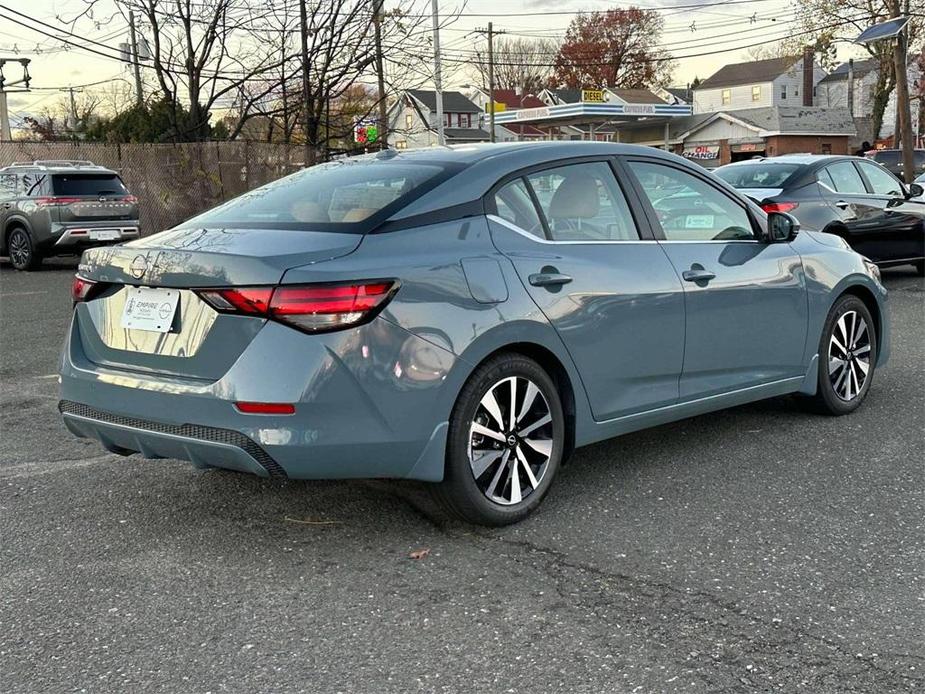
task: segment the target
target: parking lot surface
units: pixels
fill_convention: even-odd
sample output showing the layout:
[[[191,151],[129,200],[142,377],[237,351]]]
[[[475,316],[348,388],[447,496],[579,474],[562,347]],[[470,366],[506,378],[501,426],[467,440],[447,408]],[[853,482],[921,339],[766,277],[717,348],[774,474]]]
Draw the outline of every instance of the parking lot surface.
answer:
[[[838,419],[806,414],[788,397],[691,419],[581,449],[563,470],[539,513],[517,526],[493,531],[435,519],[418,484],[274,481],[220,471],[197,472],[188,463],[112,456],[95,443],[70,437],[57,414],[57,356],[70,314],[69,288],[75,262],[56,261],[30,275],[0,268],[0,601],[0,689],[4,692],[752,692],[908,692],[925,690],[923,591],[925,495],[925,286],[909,267],[884,272],[893,314],[893,356],[858,413]]]

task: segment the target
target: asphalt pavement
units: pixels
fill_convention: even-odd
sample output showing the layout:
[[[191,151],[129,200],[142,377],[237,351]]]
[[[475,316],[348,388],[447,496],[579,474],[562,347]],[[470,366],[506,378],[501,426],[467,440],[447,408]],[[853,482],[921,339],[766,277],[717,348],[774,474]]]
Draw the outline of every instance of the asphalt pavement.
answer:
[[[36,273],[0,271],[0,692],[20,692],[641,692],[919,692],[925,690],[925,531],[925,284],[909,267],[884,272],[893,314],[893,357],[857,413],[839,419],[807,414],[789,397],[711,414],[580,449],[562,472],[538,514],[516,526],[494,531],[436,519],[416,483],[275,481],[220,471],[195,471],[188,463],[117,457],[66,432],[57,414],[57,357],[70,315],[69,284],[76,263],[58,260]]]

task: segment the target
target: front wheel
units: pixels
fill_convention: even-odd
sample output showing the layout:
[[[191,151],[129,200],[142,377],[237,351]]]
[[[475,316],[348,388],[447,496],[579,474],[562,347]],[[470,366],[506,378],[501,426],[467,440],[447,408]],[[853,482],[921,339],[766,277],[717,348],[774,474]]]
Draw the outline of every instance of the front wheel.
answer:
[[[436,497],[452,514],[474,523],[497,526],[513,523],[525,518],[538,506],[549,489],[563,457],[565,438],[565,421],[560,398],[555,383],[538,363],[520,354],[500,354],[478,367],[461,391],[451,416],[448,438],[444,481],[434,488]]]
[[[823,413],[837,416],[850,413],[859,407],[870,388],[877,359],[877,344],[874,321],[866,305],[855,296],[846,295],[838,299],[832,308],[826,321],[819,348],[820,361],[817,394],[810,400],[815,409]]]

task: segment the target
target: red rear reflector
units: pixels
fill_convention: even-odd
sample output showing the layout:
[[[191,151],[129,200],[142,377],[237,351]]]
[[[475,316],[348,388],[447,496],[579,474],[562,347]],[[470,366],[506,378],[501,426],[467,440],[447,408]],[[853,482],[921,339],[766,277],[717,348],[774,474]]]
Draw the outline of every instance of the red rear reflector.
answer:
[[[37,206],[41,207],[54,206],[61,206],[81,202],[82,198],[72,197],[50,196],[42,196],[44,197],[39,197],[34,200]]]
[[[776,212],[781,212],[788,213],[797,208],[799,203],[789,202],[768,202],[761,205],[762,209],[767,213]]]
[[[295,413],[295,405],[287,403],[240,402],[235,402],[234,405],[239,412],[247,414],[291,415]]]
[[[98,284],[94,281],[78,276],[80,275],[75,275],[72,285],[71,292],[72,298],[75,303],[86,301],[91,293]]]
[[[199,290],[199,295],[215,309],[223,312],[262,316],[287,324],[307,332],[322,332],[354,326],[370,320],[389,300],[397,288],[398,283],[389,279],[366,282],[308,285],[285,285],[274,288],[266,287],[211,289]]]
[[[138,200],[136,196],[132,195],[126,195],[120,200],[125,203],[133,204],[137,203]]]

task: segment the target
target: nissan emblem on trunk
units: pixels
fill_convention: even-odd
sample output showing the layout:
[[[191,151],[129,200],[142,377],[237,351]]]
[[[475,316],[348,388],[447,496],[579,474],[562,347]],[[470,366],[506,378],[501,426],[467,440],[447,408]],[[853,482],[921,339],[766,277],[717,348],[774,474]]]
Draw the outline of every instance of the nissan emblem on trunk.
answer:
[[[137,255],[133,260],[130,266],[130,274],[136,279],[140,279],[145,273],[147,269],[147,262],[145,257],[141,255]]]

